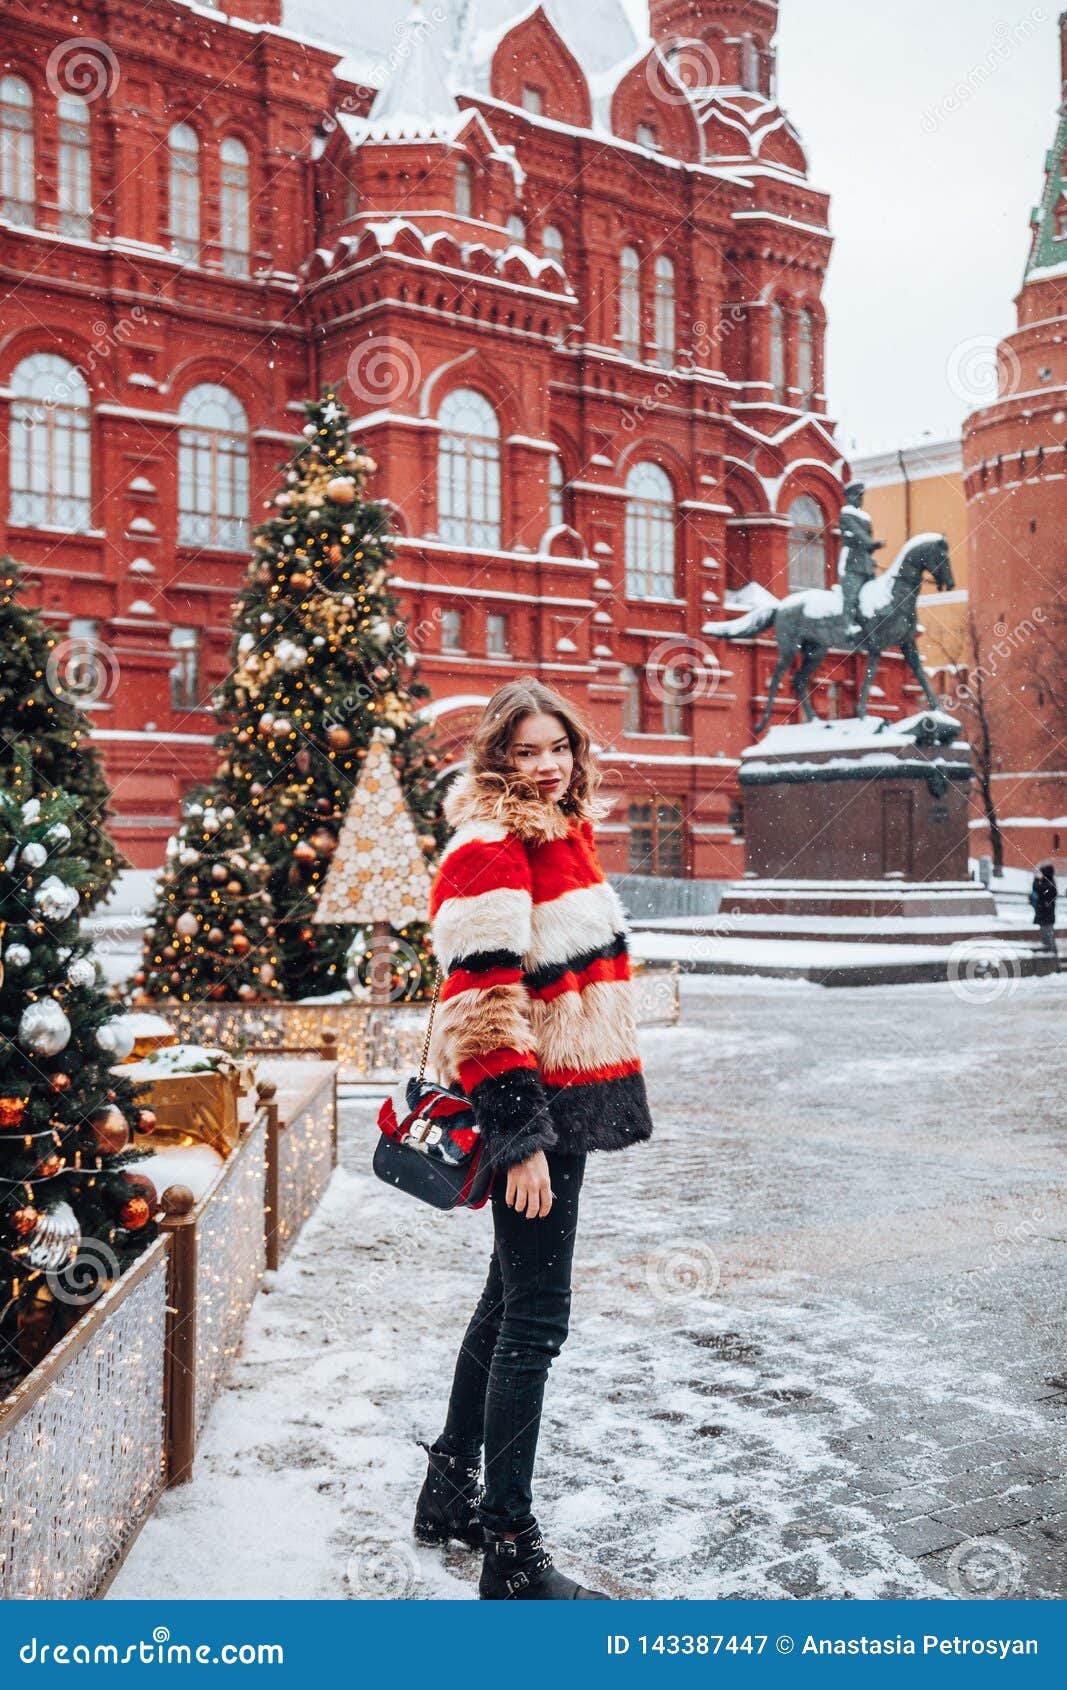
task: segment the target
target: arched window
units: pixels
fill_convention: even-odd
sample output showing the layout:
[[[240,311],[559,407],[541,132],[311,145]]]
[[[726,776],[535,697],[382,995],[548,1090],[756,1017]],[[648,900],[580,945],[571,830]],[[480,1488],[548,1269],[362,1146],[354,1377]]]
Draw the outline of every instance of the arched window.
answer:
[[[441,428],[438,451],[438,528],[442,538],[457,544],[490,547],[500,546],[500,464],[499,425],[493,408],[479,392],[461,387],[448,395],[439,410]]]
[[[234,395],[220,385],[205,383],[193,387],[181,401],[178,451],[179,469],[179,544],[242,551],[248,544],[248,425],[243,407]]]
[[[636,360],[641,357],[641,327],[640,260],[637,251],[628,246],[623,249],[620,259],[619,304],[619,333],[621,350],[626,357]]]
[[[198,263],[200,258],[200,177],[199,142],[195,131],[187,124],[179,123],[171,129],[169,137],[169,206],[171,250],[189,262]]]
[[[359,193],[355,182],[350,177],[345,184],[345,210],[344,214],[346,218],[354,218],[359,212]]]
[[[655,329],[657,362],[664,368],[673,368],[676,360],[676,326],[674,266],[666,256],[659,256],[655,265]]]
[[[558,227],[550,224],[545,226],[542,236],[542,246],[544,256],[552,259],[563,267],[565,250],[563,237],[562,233]]]
[[[456,165],[455,190],[455,210],[458,216],[473,217],[473,176],[470,162],[460,159]]]
[[[629,734],[640,734],[643,730],[643,694],[642,677],[639,670],[628,665],[621,671],[620,678],[624,691],[622,714],[622,724],[623,732]]]
[[[770,308],[770,381],[776,402],[784,403],[786,395],[785,346],[785,312],[779,301],[773,301]]]
[[[685,731],[685,714],[686,692],[684,678],[675,664],[668,662],[660,671],[660,684],[662,700],[662,730],[665,735],[682,735]]]
[[[809,495],[802,495],[793,500],[789,508],[789,585],[791,592],[812,588],[826,588],[826,550],[823,513],[817,501]]]
[[[741,67],[741,78],[743,89],[752,92],[759,92],[761,87],[761,76],[760,53],[756,41],[750,33],[742,36]]]
[[[12,223],[32,227],[35,220],[35,189],[33,96],[29,84],[22,78],[6,74],[0,80],[0,215]]]
[[[507,231],[512,240],[521,244],[525,244],[526,238],[526,227],[521,217],[516,214],[511,214],[507,220]]]
[[[669,479],[659,466],[649,461],[633,465],[626,480],[626,591],[631,598],[672,598],[675,591],[675,519],[673,493]]]
[[[555,453],[549,460],[549,526],[556,529],[567,522],[565,491],[565,479],[562,461]]]
[[[797,367],[797,379],[803,405],[809,408],[814,398],[814,353],[815,331],[813,313],[806,308],[800,312],[798,326]]]
[[[85,239],[91,235],[91,185],[90,116],[88,103],[81,95],[64,93],[57,101],[58,133],[58,203],[60,231],[67,235]]]
[[[11,376],[10,485],[10,523],[21,526],[58,528],[70,532],[84,532],[90,528],[90,395],[80,370],[61,355],[39,352],[20,361]]]
[[[235,137],[229,136],[223,139],[220,148],[221,176],[221,253],[223,270],[230,275],[246,277],[249,273],[250,234],[249,155],[243,143]]]

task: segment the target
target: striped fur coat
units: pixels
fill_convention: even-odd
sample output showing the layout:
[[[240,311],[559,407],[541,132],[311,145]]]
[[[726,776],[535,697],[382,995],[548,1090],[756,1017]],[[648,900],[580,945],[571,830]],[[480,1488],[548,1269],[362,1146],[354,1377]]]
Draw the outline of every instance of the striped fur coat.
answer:
[[[471,1098],[491,1163],[502,1168],[524,1160],[540,1148],[572,1152],[618,1149],[651,1136],[652,1127],[637,1044],[625,913],[614,889],[605,879],[594,846],[592,806],[580,804],[572,814],[537,793],[527,777],[460,773],[445,797],[445,816],[454,829],[436,872],[431,895],[431,939],[443,975],[429,1061],[443,1083],[459,1083]]]

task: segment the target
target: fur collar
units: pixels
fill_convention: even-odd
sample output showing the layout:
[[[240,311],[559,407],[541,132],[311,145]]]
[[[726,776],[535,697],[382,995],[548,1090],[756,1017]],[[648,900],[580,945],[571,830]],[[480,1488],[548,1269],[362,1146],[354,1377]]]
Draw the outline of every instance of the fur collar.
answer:
[[[465,770],[457,776],[447,791],[443,804],[444,817],[454,829],[471,820],[490,820],[527,841],[536,843],[565,838],[574,820],[596,822],[609,812],[612,803],[599,799],[572,801],[572,807],[565,810],[554,800],[542,797],[531,777],[515,772],[501,773]]]

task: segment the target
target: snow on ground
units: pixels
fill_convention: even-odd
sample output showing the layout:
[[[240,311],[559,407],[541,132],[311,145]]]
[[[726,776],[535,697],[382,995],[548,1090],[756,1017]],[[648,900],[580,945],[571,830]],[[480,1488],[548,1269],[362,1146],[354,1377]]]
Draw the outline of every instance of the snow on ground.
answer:
[[[1021,981],[989,1004],[962,1004],[945,985],[826,993],[770,980],[684,979],[682,1024],[641,1035],[657,1136],[650,1144],[589,1160],[576,1256],[571,1334],[549,1377],[535,1485],[537,1513],[561,1564],[621,1597],[968,1596],[967,1546],[991,1544],[1005,1595],[1062,1596],[1067,1591],[1062,1298],[1067,978]],[[489,1263],[490,1215],[440,1216],[377,1183],[369,1172],[374,1116],[365,1104],[346,1110],[339,1168],[321,1206],[251,1316],[243,1351],[212,1415],[191,1484],[166,1494],[108,1594],[117,1598],[475,1598],[476,1554],[415,1548],[409,1525],[426,1458],[416,1442],[439,1431],[456,1348]]]

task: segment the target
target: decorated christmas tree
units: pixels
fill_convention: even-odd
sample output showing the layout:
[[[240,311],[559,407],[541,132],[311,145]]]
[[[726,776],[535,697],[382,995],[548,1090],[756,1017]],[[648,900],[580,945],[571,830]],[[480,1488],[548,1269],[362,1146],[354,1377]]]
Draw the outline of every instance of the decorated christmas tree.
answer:
[[[389,585],[388,510],[365,493],[375,463],[350,441],[347,412],[331,390],[320,401],[306,403],[305,444],[284,471],[284,484],[271,503],[274,514],[256,532],[248,577],[234,608],[236,632],[229,676],[215,703],[230,723],[218,740],[222,756],[214,791],[218,804],[230,804],[246,820],[252,840],[268,862],[279,972],[287,997],[299,998],[343,989],[353,927],[314,923],[315,907],[373,731],[379,730],[418,827],[421,848],[431,855],[444,837],[435,782],[439,765],[426,726],[416,715],[416,702],[430,693],[416,677],[416,661]]]
[[[269,892],[264,888],[269,866],[249,841],[247,830],[231,804],[215,804],[207,788],[186,795],[181,830],[168,841],[165,871],[151,926],[146,933],[143,968],[135,977],[135,985],[150,998],[172,997],[186,1003],[204,998],[261,1001],[281,996]]]
[[[425,851],[393,767],[384,735],[378,729],[367,752],[313,918],[316,924],[359,922],[350,955],[349,982],[354,994],[370,996],[373,1002],[395,1001],[416,995],[433,965],[426,924],[432,882]]]
[[[114,1022],[122,1006],[106,995],[78,927],[89,879],[85,864],[71,853],[76,804],[68,795],[25,801],[0,790],[0,1268],[0,1381],[9,1386],[142,1251],[155,1235],[156,1193],[149,1180],[129,1166],[147,1153],[130,1147],[132,1125],[151,1126],[151,1116],[137,1109],[132,1085],[109,1070],[133,1042]]]
[[[44,624],[39,612],[19,602],[20,569],[8,555],[0,558],[0,727],[0,784],[22,797],[47,797],[62,789],[78,802],[71,820],[72,848],[87,866],[84,906],[89,908],[108,892],[124,862],[108,834],[109,789],[95,751],[88,739],[88,724],[80,705],[99,696],[111,673],[103,648],[58,639]]]

